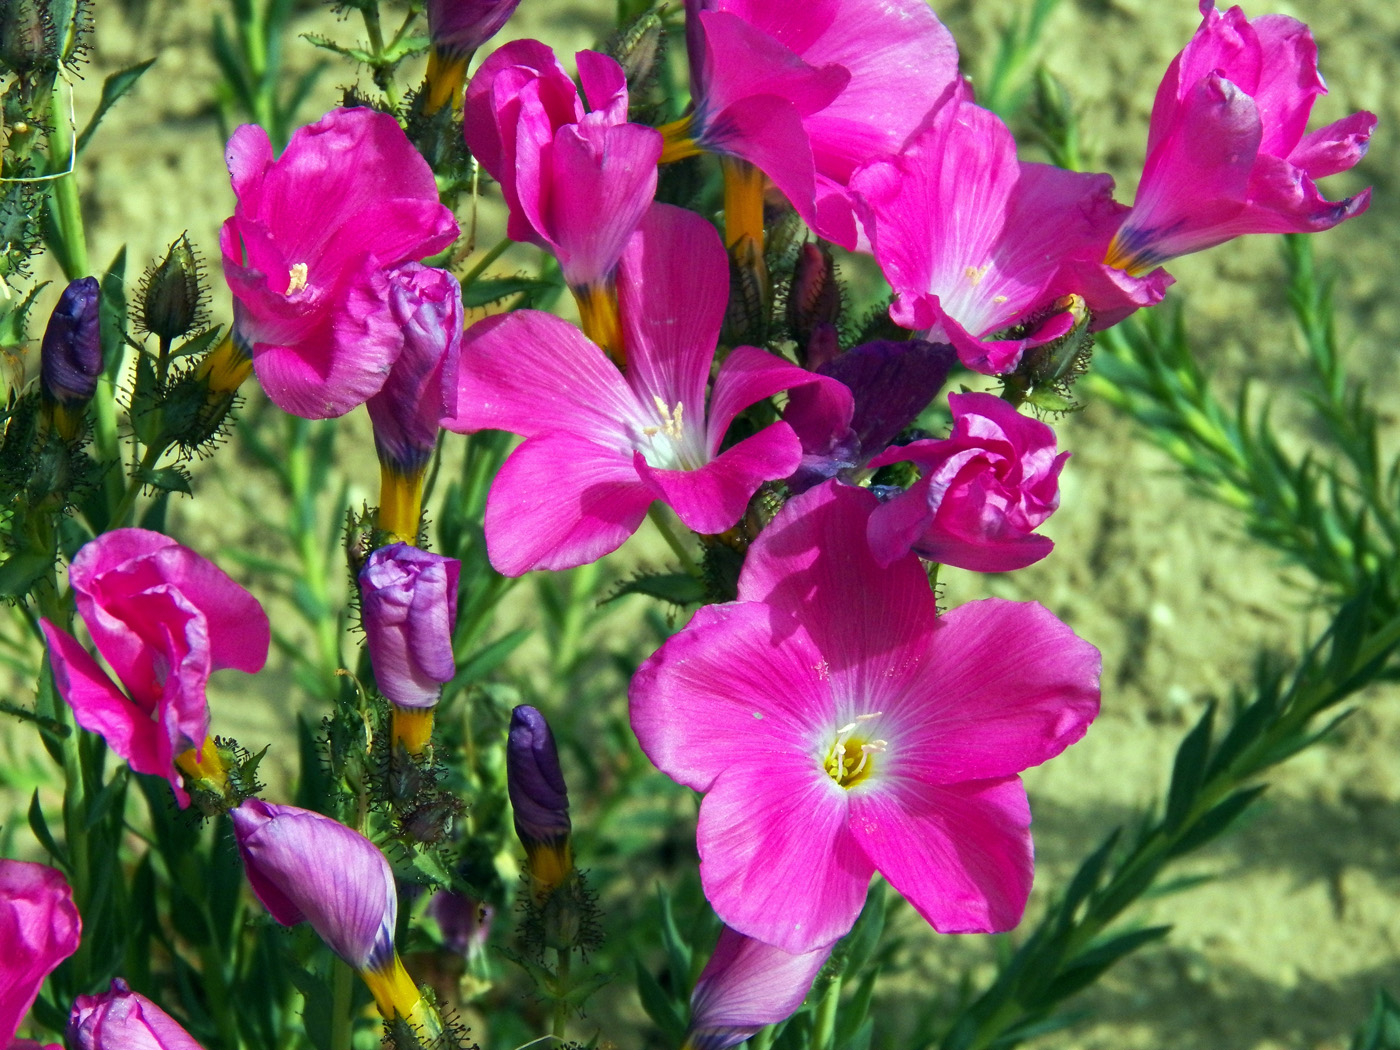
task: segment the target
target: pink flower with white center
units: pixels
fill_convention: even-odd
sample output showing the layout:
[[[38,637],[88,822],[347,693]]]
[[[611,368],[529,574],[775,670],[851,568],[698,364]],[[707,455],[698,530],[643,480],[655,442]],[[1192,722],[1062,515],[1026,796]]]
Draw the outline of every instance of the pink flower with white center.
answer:
[[[681,1050],[724,1050],[746,1040],[767,1025],[778,1023],[792,1015],[801,1005],[814,980],[831,953],[830,944],[802,954],[792,954],[724,927],[715,949],[697,981],[691,997],[692,1019]]]
[[[283,154],[274,160],[266,131],[253,124],[236,129],[225,152],[238,204],[219,235],[225,276],[235,300],[235,326],[240,338],[250,345],[257,377],[272,400],[286,411],[308,418],[338,417],[378,392],[404,345],[398,322],[384,301],[384,271],[445,249],[459,231],[451,211],[439,202],[434,175],[391,116],[366,109],[335,109],[315,124],[296,130]]]
[[[1248,233],[1318,232],[1363,212],[1369,205],[1370,189],[1335,203],[1322,198],[1314,180],[1350,169],[1364,157],[1377,117],[1363,110],[1311,133],[1305,133],[1313,102],[1327,90],[1317,68],[1317,48],[1306,24],[1279,14],[1248,20],[1238,6],[1220,14],[1212,0],[1201,0],[1202,24],[1185,49],[1174,58],[1158,90],[1151,118],[1144,171],[1133,206],[1107,252],[1107,263],[1138,276],[1164,260],[1202,250]]]
[[[1077,322],[1069,296],[1084,298],[1098,328],[1117,322],[1138,307],[1158,302],[1171,279],[1163,272],[1141,281],[1099,263],[1125,209],[1113,200],[1110,176],[1069,172],[1049,165],[1019,162],[1011,133],[996,115],[959,96],[938,110],[899,156],[867,165],[850,181],[876,258],[897,296],[890,317],[930,341],[952,343],[965,366],[988,375],[1013,371],[1025,350],[1065,336]],[[1022,332],[1000,334],[1013,326],[1023,326]]]
[[[229,667],[252,673],[262,669],[270,643],[270,624],[257,599],[210,561],[162,534],[133,527],[100,534],[79,551],[68,570],[79,614],[99,651],[122,686],[118,686],[73,635],[42,619],[56,686],[83,728],[98,733],[137,772],[167,777],[182,808],[190,802],[183,774],[197,777],[222,774],[218,753],[208,736],[210,717],[205,691],[212,672]]]
[[[457,415],[443,426],[461,432],[490,428],[512,431],[527,439],[507,460],[490,489],[484,528],[492,565],[513,576],[535,568],[560,569],[584,564],[616,549],[636,530],[654,499],[668,503],[687,526],[701,533],[717,534],[735,525],[763,481],[789,476],[801,462],[802,446],[789,424],[778,422],[720,452],[726,430],[742,409],[786,389],[818,383],[836,412],[850,416],[849,390],[754,347],[735,347],[720,367],[707,403],[706,391],[728,293],[728,261],[714,228],[695,213],[655,204],[623,255],[617,285],[629,363],[625,376],[574,327],[544,312],[520,311],[479,322],[465,336],[459,375]]]
[[[926,559],[979,572],[1005,572],[1031,565],[1050,553],[1054,542],[1034,532],[1059,505],[1058,477],[1070,453],[1057,453],[1055,432],[1047,424],[1020,413],[1002,399],[987,393],[949,394],[954,426],[948,439],[923,440],[889,450],[870,461],[871,468],[908,460],[919,466],[923,477],[906,491],[875,509],[870,518],[868,536],[877,561],[886,565],[913,551]]]
[[[746,161],[768,176],[808,224],[823,237],[852,249],[857,245],[857,230],[846,188],[854,169],[871,159],[894,154],[957,80],[957,45],[924,0],[817,0],[794,7],[763,0],[687,0],[687,36],[695,110],[689,117],[665,129],[668,161],[704,150]]]
[[[0,859],[0,944],[5,948],[0,954],[0,1046],[7,1046],[34,1002],[47,976],[79,947],[82,920],[73,902],[71,888],[60,871],[37,863]]]
[[[829,482],[792,500],[749,550],[734,603],[705,607],[638,670],[630,691],[632,725],[648,758],[678,782],[704,793],[697,834],[705,895],[727,926],[793,954],[830,944],[849,931],[861,909],[871,874],[879,871],[940,933],[1006,931],[1020,920],[1033,877],[1030,814],[1019,772],[1053,757],[1081,737],[1098,711],[1100,654],[1040,605],[991,599],[969,603],[940,617],[919,560],[911,554],[882,569],[862,539],[876,497],[866,490]]]
[[[652,202],[656,184],[656,164],[661,152],[661,135],[653,128],[627,122],[628,94],[624,72],[615,60],[591,50],[577,53],[578,70],[590,108],[586,112],[573,84],[549,47],[532,39],[504,44],[485,61],[468,86],[464,117],[466,141],[473,154],[500,184],[510,210],[508,232],[512,240],[533,242],[552,251],[559,260],[565,282],[575,291],[610,282],[625,244]]]

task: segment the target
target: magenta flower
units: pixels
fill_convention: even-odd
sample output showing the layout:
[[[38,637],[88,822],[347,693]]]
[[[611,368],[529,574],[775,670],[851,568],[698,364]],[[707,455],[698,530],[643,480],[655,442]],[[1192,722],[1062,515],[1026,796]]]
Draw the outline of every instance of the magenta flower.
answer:
[[[687,526],[701,533],[719,533],[735,525],[762,481],[789,476],[801,462],[801,445],[789,424],[778,422],[720,452],[725,432],[742,409],[786,389],[815,382],[849,414],[849,390],[753,347],[735,347],[721,366],[707,404],[706,389],[728,293],[728,261],[714,228],[693,212],[656,204],[623,255],[618,283],[629,363],[625,376],[575,328],[548,314],[522,310],[480,322],[467,333],[459,378],[457,416],[443,425],[458,432],[492,428],[512,431],[528,439],[505,461],[488,497],[484,530],[493,566],[513,576],[535,568],[561,569],[590,562],[617,548],[637,529],[653,499],[667,502]]]
[[[579,75],[591,109],[586,113],[572,82],[548,46],[532,39],[505,43],[486,60],[468,85],[464,118],[466,141],[474,156],[500,184],[510,210],[507,230],[512,240],[533,242],[552,251],[558,258],[565,282],[576,291],[609,283],[626,242],[652,202],[662,141],[655,129],[627,122],[628,96],[624,72],[615,60],[594,51],[578,52]]]
[[[79,946],[82,920],[72,900],[72,891],[62,874],[55,869],[36,863],[0,859],[0,944],[5,948],[0,954],[0,1046],[8,1046],[48,975]]]
[[[208,738],[209,714],[205,692],[212,671],[232,667],[252,674],[263,667],[271,640],[268,619],[255,598],[209,561],[162,534],[129,527],[102,534],[82,547],[69,568],[69,580],[80,615],[99,652],[116,675],[120,688],[72,635],[42,619],[56,686],[82,727],[99,735],[138,772],[167,777],[182,808],[190,800],[176,760],[188,775],[200,774],[201,764],[219,761]]]
[[[749,162],[769,177],[808,224],[823,237],[853,249],[857,244],[857,230],[846,188],[854,169],[870,160],[896,153],[957,80],[957,51],[953,39],[923,0],[820,0],[802,5],[800,16],[770,0],[687,0],[687,37],[695,111],[688,118],[667,128],[667,161],[705,150]]]
[[[397,707],[422,711],[424,717],[401,720],[395,711],[396,737],[403,740],[410,753],[421,752],[432,728],[431,709],[440,699],[442,684],[450,680],[456,671],[451,641],[456,618],[460,562],[401,542],[372,551],[359,574],[363,624],[377,689]]]
[[[716,947],[695,985],[691,998],[692,1018],[682,1050],[725,1050],[745,1040],[765,1026],[783,1021],[798,1009],[832,950],[829,944],[801,954],[792,954],[724,927]]]
[[[908,491],[877,507],[870,517],[868,535],[875,560],[886,566],[912,551],[929,560],[979,572],[1005,572],[1025,567],[1048,555],[1054,543],[1034,532],[1059,505],[1058,477],[1069,453],[1057,454],[1055,432],[1043,422],[1022,414],[1002,399],[987,393],[949,394],[954,427],[948,439],[920,441],[890,449],[870,462],[873,468],[901,461],[914,461],[923,476]]]
[[[334,110],[317,123],[297,130],[283,154],[274,161],[266,131],[252,124],[237,128],[227,146],[226,157],[237,202],[235,214],[223,224],[220,240],[225,275],[235,300],[235,326],[241,338],[251,345],[256,373],[271,399],[288,412],[310,418],[338,416],[364,402],[381,388],[404,343],[397,320],[384,301],[384,271],[442,250],[457,237],[457,224],[449,209],[439,203],[434,175],[391,116],[362,108]]]
[[[1171,63],[1156,96],[1149,131],[1146,162],[1133,207],[1107,252],[1108,263],[1136,276],[1173,257],[1196,252],[1248,233],[1314,232],[1328,229],[1366,210],[1371,189],[1335,203],[1323,199],[1314,181],[1352,168],[1365,154],[1377,117],[1363,110],[1307,135],[1306,128],[1314,100],[1327,89],[1317,69],[1317,49],[1307,25],[1283,15],[1269,15],[1249,21],[1238,6],[1219,14],[1212,0],[1201,0],[1202,24],[1184,50]]]
[[[897,296],[890,315],[901,326],[923,333],[931,342],[952,342],[965,366],[988,375],[1014,370],[1025,350],[1065,336],[1076,322],[1065,296],[1073,293],[1085,298],[1099,328],[1115,323],[1134,309],[1158,301],[1170,280],[1164,272],[1141,282],[1098,263],[1125,209],[1113,200],[1110,176],[1073,173],[1049,165],[1018,162],[1013,136],[997,116],[960,96],[939,109],[901,155],[864,167],[851,181],[875,255]],[[1002,333],[1013,326],[1024,326],[1026,331]]]
[[[665,774],[704,794],[697,828],[703,890],[722,920],[739,932],[794,954],[828,945],[849,931],[862,906],[871,874],[878,871],[941,933],[1008,930],[1020,920],[1032,879],[1032,854],[1026,794],[1017,773],[1052,757],[1082,736],[1098,709],[1099,653],[1041,606],[992,599],[970,603],[936,619],[934,598],[918,559],[910,555],[882,568],[859,538],[877,498],[866,490],[829,482],[792,500],[749,550],[734,603],[705,607],[638,670],[631,687],[631,722],[645,753]]]
[[[124,980],[116,978],[106,994],[79,996],[74,1003],[68,1025],[69,1050],[202,1050],[201,1046],[171,1017],[148,998],[132,991]]]

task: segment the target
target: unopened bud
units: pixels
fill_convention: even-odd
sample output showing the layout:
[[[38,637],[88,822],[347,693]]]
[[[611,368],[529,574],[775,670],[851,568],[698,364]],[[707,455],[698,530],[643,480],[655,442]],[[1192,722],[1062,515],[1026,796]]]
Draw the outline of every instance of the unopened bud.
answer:
[[[57,47],[54,21],[43,0],[8,0],[0,4],[0,61],[7,70],[22,75],[43,68],[54,69],[57,64]]]
[[[82,409],[92,399],[103,367],[99,320],[100,287],[96,278],[88,277],[72,281],[63,293],[49,320],[41,345],[40,384],[45,403],[56,427],[65,439],[72,440],[81,428]]]
[[[182,234],[171,246],[161,262],[147,269],[138,298],[136,326],[169,343],[193,331],[201,323],[204,303],[200,280],[200,262],[186,235]]]
[[[802,244],[794,270],[791,287],[787,303],[786,320],[799,347],[806,346],[820,327],[835,325],[841,311],[841,295],[832,258],[827,249],[813,242]]]
[[[559,886],[573,870],[573,862],[567,790],[552,733],[542,714],[530,705],[519,705],[513,711],[507,745],[507,782],[517,836],[526,850],[532,893],[541,900]]]

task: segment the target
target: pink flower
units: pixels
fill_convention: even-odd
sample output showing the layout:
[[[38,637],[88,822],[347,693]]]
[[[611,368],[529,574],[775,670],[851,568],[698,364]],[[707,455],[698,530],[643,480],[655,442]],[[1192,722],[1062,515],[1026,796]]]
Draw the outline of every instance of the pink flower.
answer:
[[[281,157],[274,160],[266,131],[252,124],[238,128],[228,143],[226,157],[237,202],[234,215],[224,222],[220,239],[225,275],[235,300],[235,324],[241,338],[251,345],[257,376],[271,399],[286,411],[309,418],[337,417],[362,403],[381,388],[404,343],[396,320],[384,300],[385,270],[442,250],[458,235],[452,212],[439,203],[434,175],[391,116],[366,109],[336,109],[315,124],[297,130]]]
[[[508,430],[527,438],[504,463],[488,497],[484,530],[493,566],[513,576],[535,568],[558,569],[588,563],[617,548],[636,530],[653,500],[666,501],[688,527],[705,534],[732,528],[763,481],[789,476],[801,461],[801,445],[789,424],[777,422],[721,452],[723,437],[733,419],[749,405],[795,386],[815,382],[850,413],[848,390],[753,347],[735,347],[720,368],[707,404],[706,389],[728,293],[728,261],[714,228],[694,213],[656,204],[622,256],[618,284],[629,362],[625,377],[575,328],[550,315],[527,310],[488,319],[470,328],[464,344],[456,416],[443,425],[461,432],[487,428]]]
[[[632,725],[648,758],[673,779],[704,794],[697,828],[703,890],[722,920],[740,933],[795,954],[828,945],[849,931],[862,906],[871,874],[878,871],[941,933],[1008,930],[1020,920],[1033,876],[1028,804],[1017,772],[1049,759],[1082,736],[1098,709],[1099,653],[1041,606],[992,599],[969,603],[935,620],[935,600],[919,561],[911,555],[881,568],[861,539],[876,498],[866,490],[829,482],[792,500],[749,550],[734,603],[705,607],[636,672],[630,694]]]
[[[1202,24],[1184,50],[1171,63],[1156,96],[1150,126],[1145,167],[1133,207],[1107,252],[1107,262],[1136,276],[1173,257],[1196,252],[1248,233],[1314,232],[1330,228],[1368,208],[1371,189],[1336,203],[1323,199],[1313,180],[1350,169],[1364,156],[1377,118],[1364,110],[1306,135],[1305,131],[1315,98],[1327,91],[1317,68],[1316,46],[1306,24],[1279,14],[1247,20],[1239,6],[1219,14],[1212,0],[1201,0]]]
[[[270,642],[269,622],[257,600],[208,560],[161,534],[129,527],[102,534],[79,550],[68,573],[79,613],[98,650],[121,684],[119,688],[73,636],[46,620],[40,621],[48,642],[56,687],[82,727],[98,734],[138,772],[167,777],[182,807],[190,802],[175,760],[195,748],[197,762],[206,758],[209,716],[205,692],[210,673],[226,667],[254,673],[263,667]]]
[[[484,62],[468,86],[464,117],[466,141],[474,156],[500,184],[509,208],[508,233],[513,240],[534,242],[557,255],[566,284],[577,290],[609,282],[627,240],[652,202],[656,184],[656,164],[663,146],[658,131],[627,122],[628,96],[624,72],[615,60],[594,51],[577,53],[579,76],[592,110],[586,112],[571,80],[548,46],[531,39],[504,44]]]
[[[455,671],[451,639],[456,617],[460,561],[401,543],[373,550],[360,572],[359,582],[366,639],[378,689],[395,705],[414,708],[431,707],[438,702],[443,684],[451,679]]]
[[[785,1020],[800,1007],[814,980],[831,953],[830,944],[802,954],[792,954],[723,927],[717,945],[695,985],[691,998],[692,1019],[682,1050],[725,1050],[749,1038],[763,1027]]]
[[[872,468],[907,460],[918,465],[923,476],[909,490],[875,509],[870,518],[868,536],[877,562],[891,564],[911,551],[933,561],[979,572],[1002,572],[1022,568],[1048,555],[1053,541],[1033,533],[1059,505],[1058,477],[1069,453],[1056,454],[1056,437],[1051,427],[1018,411],[1002,399],[987,393],[949,394],[954,427],[948,439],[919,441],[889,450],[871,461]]]
[[[764,0],[687,0],[687,34],[695,110],[692,116],[668,129],[668,159],[675,159],[697,148],[738,158],[753,164],[773,181],[807,223],[823,237],[854,249],[858,233],[846,189],[853,171],[864,162],[898,152],[929,111],[939,104],[957,79],[957,51],[953,39],[923,0],[815,0],[794,8]]]
[[[68,1024],[68,1039],[71,1050],[202,1050],[199,1044],[171,1017],[148,998],[132,991],[123,979],[113,979],[110,990],[104,994],[79,996],[74,1003]]]
[[[0,859],[0,944],[5,948],[0,954],[0,1046],[7,1046],[34,1002],[46,977],[78,948],[82,922],[72,899],[72,892],[61,872],[37,863]]]
[[[1158,301],[1170,280],[1164,273],[1142,282],[1098,263],[1125,209],[1112,200],[1113,179],[1017,160],[1015,142],[1000,118],[960,96],[939,109],[899,156],[872,164],[858,172],[851,182],[877,259],[897,296],[890,317],[933,342],[952,342],[965,366],[989,375],[1013,371],[1025,350],[1065,336],[1076,321],[1064,297],[1072,293],[1085,298],[1099,328],[1114,323],[1138,307]],[[1002,333],[1018,325],[1025,331]]]

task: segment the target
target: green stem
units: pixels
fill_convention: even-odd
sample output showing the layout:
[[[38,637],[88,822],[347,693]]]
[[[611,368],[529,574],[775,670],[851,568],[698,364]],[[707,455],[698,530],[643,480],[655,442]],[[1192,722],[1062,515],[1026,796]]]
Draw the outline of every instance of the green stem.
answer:
[[[500,257],[514,243],[508,238],[503,238],[483,255],[462,278],[460,282],[464,289],[470,287],[475,281],[479,279],[486,269]]]
[[[85,234],[75,171],[69,168],[75,162],[73,129],[59,97],[61,80],[55,82],[51,112],[54,130],[49,137],[49,174],[68,172],[53,182],[51,201],[58,238],[54,251],[68,281],[72,281],[90,274]]]
[[[653,503],[648,510],[648,516],[680,563],[685,572],[696,579],[703,579],[703,571],[685,547],[682,541],[675,533],[665,512],[658,503]]]
[[[312,482],[312,457],[309,445],[309,422],[295,417],[288,417],[290,437],[287,459],[287,477],[292,503],[290,524],[302,569],[302,580],[317,609],[313,624],[317,645],[318,662],[328,695],[333,697],[338,689],[334,674],[340,663],[338,623],[330,614],[327,564],[316,529],[315,506],[315,489]]]
[[[809,1044],[810,1050],[830,1050],[834,1042],[836,1021],[842,988],[842,977],[838,974],[830,982],[816,1010],[812,1035]]]
[[[145,485],[143,475],[154,469],[165,449],[165,447],[153,445],[146,448],[117,504],[109,515],[108,530],[126,526],[126,519],[133,509],[138,495]]]
[[[552,1035],[563,1042],[568,1018],[569,1006],[566,996],[569,989],[571,962],[570,949],[557,949],[557,964],[555,976],[555,1002],[553,1014]]]
[[[349,965],[337,956],[332,958],[332,994],[330,1046],[334,1048],[347,1048],[351,1046],[353,1023],[352,1011],[354,974]]]

